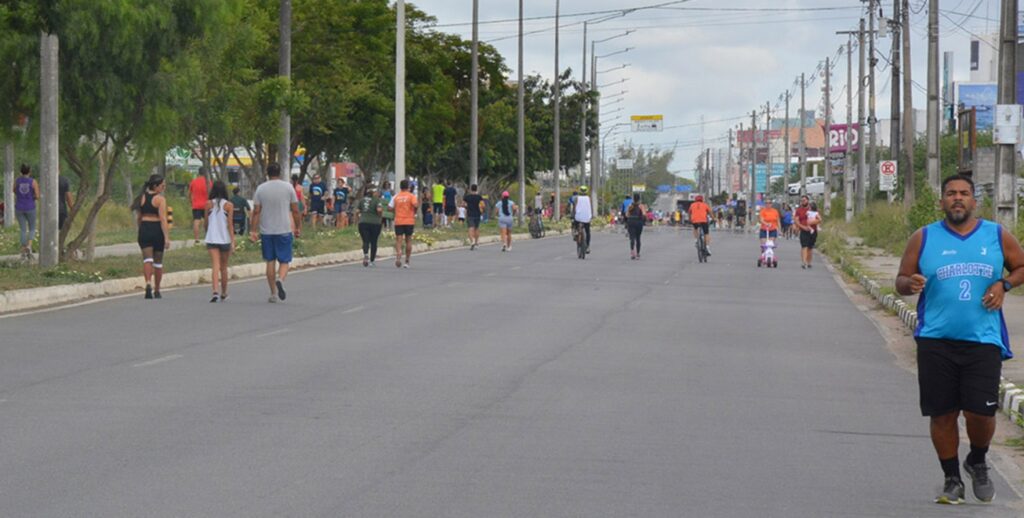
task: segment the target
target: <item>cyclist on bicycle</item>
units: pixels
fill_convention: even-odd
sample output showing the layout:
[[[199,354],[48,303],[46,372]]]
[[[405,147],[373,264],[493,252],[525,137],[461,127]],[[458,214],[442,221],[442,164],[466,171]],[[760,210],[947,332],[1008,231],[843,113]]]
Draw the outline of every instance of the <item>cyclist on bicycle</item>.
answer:
[[[593,217],[591,200],[588,194],[589,190],[588,186],[581,186],[575,198],[573,205],[573,224],[574,228],[578,226],[585,232],[586,237],[587,253],[590,254],[591,230],[591,221]]]
[[[761,244],[764,244],[768,238],[775,239],[778,237],[778,230],[780,226],[781,217],[777,209],[774,208],[771,200],[765,200],[765,204],[759,213],[760,227],[760,231],[759,235]]]
[[[711,254],[710,250],[711,238],[709,231],[709,225],[711,210],[709,206],[705,203],[702,195],[697,195],[694,202],[690,205],[689,210],[690,221],[693,226],[693,232],[695,240],[699,239],[698,234],[699,229],[703,229],[705,237],[705,248],[709,257]]]

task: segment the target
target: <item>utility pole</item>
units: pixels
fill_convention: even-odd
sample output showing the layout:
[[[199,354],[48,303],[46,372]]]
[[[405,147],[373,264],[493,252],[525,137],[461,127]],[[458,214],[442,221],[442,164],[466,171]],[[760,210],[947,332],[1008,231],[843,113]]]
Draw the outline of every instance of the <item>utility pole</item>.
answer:
[[[709,186],[708,193],[709,198],[714,192],[713,185],[710,179],[711,177],[711,163],[710,148],[707,148],[705,152],[705,173],[708,177],[707,185]]]
[[[725,179],[723,183],[724,190],[731,193],[733,192],[731,181],[731,175],[733,168],[733,137],[732,128],[729,128],[728,133],[728,149],[726,159],[726,166]]]
[[[868,106],[869,110],[868,123],[870,129],[868,149],[869,159],[868,175],[864,176],[865,184],[865,194],[870,193],[873,185],[877,184],[878,169],[877,156],[877,128],[875,82],[875,69],[877,61],[875,50],[875,41],[876,37],[875,26],[875,0],[869,0],[869,29],[866,35],[869,39],[869,53],[868,93],[869,99]]]
[[[757,114],[755,109],[751,116],[751,149],[750,174],[748,187],[749,197],[749,203],[750,207],[753,207],[756,196],[756,176],[757,154],[757,143],[756,139],[757,123]]]
[[[479,0],[473,0],[472,7],[472,32],[471,55],[471,91],[470,158],[469,162],[470,184],[478,184],[479,156],[479,33]]]
[[[524,74],[524,34],[523,30],[524,0],[519,0],[518,39],[518,74],[517,97],[518,108],[517,135],[518,159],[519,201],[520,209],[518,219],[518,225],[523,226],[523,213],[526,207],[525,176],[525,97]],[[584,111],[587,109],[584,102]]]
[[[845,159],[844,172],[845,216],[846,223],[852,222],[854,215],[854,186],[853,163],[851,155],[851,138],[853,134],[853,118],[852,114],[853,98],[853,89],[854,83],[853,79],[852,56],[852,34],[848,33],[847,54],[847,60],[848,64],[847,71],[847,110],[844,161]],[[859,127],[857,130],[859,135]]]
[[[865,114],[865,91],[864,87],[865,77],[865,22],[862,17],[860,20],[858,36],[859,56],[858,83],[858,129],[860,137],[859,142],[858,165],[856,179],[856,213],[862,213],[866,208],[866,156],[867,150],[863,138],[866,127]]]
[[[588,182],[586,175],[586,151],[588,102],[585,99],[581,104],[582,108],[580,132],[580,183]],[[588,21],[584,21],[583,28],[583,55],[581,73],[581,84],[582,90],[587,91],[587,44]],[[591,189],[595,194],[596,199],[596,186],[590,180]]]
[[[938,194],[941,170],[939,160],[940,123],[939,76],[939,0],[929,0],[928,45],[927,114],[927,160],[926,165],[928,184],[934,192]]]
[[[40,170],[41,210],[39,265],[45,268],[53,267],[59,263],[58,192],[59,146],[59,37],[42,31],[41,35],[40,150]],[[5,189],[13,189],[13,184],[8,184]]]
[[[396,65],[395,88],[395,159],[394,168],[396,185],[405,178],[406,164],[406,126],[405,117],[406,113],[405,96],[405,47],[406,33],[405,26],[406,16],[404,0],[398,0],[396,4]]]
[[[1001,8],[1000,29],[998,103],[1002,105],[1015,105],[1016,86],[1016,51],[1018,39],[1017,20],[1018,0],[1002,0]],[[996,220],[1007,229],[1014,230],[1017,220],[1015,144],[997,144],[996,153],[995,197]],[[1019,113],[1020,107],[1015,106]]]
[[[789,122],[790,116],[790,101],[791,95],[789,90],[787,89],[785,93],[785,109],[784,132],[784,145],[785,149],[784,160],[784,183],[788,184],[790,177],[791,155],[790,130]]]
[[[829,136],[831,133],[831,120],[832,116],[831,109],[831,62],[827,56],[825,63],[824,91],[825,107],[825,152],[826,156],[825,165],[825,176],[824,211],[827,216],[831,210],[832,174],[832,161],[830,156],[830,149]]]
[[[890,25],[892,30],[891,65],[892,70],[891,87],[891,100],[890,159],[898,161],[900,157],[900,125],[901,121],[900,76],[900,47],[901,43],[900,32],[900,14],[901,0],[894,0],[892,21]]]
[[[806,84],[804,72],[800,77],[801,99],[801,105],[799,117],[799,161],[800,183],[800,191],[801,195],[806,194],[806,152],[805,129],[805,88]]]
[[[15,224],[15,202],[13,188],[15,171],[15,165],[14,144],[11,142],[6,142],[4,149],[4,181],[3,185],[4,197],[4,228],[12,228]]]
[[[744,149],[742,137],[743,129],[743,124],[739,123],[739,129],[736,136],[737,140],[738,150],[737,158],[738,162],[738,194],[742,194],[745,192],[744,185],[744,177],[746,173],[744,161]],[[732,142],[730,137],[730,144]]]
[[[291,25],[292,11],[291,0],[281,0],[279,15],[279,76],[289,80],[291,76]],[[290,116],[285,108],[282,112],[280,122],[281,137],[278,146],[278,162],[281,169],[282,177],[286,178],[290,175],[291,167],[291,148]]]
[[[591,56],[591,84],[590,84],[592,95],[594,116],[596,123],[591,142],[591,188],[592,192],[596,193],[603,173],[603,147],[601,146],[600,103],[600,98],[597,94],[597,65],[596,42],[592,41],[590,50]]]
[[[914,119],[912,83],[912,69],[910,40],[911,40],[909,0],[903,0],[901,12],[903,63],[902,69],[903,77],[903,139],[902,150],[904,161],[904,170],[902,174],[904,185],[904,207],[909,210],[915,202],[914,144],[916,139]]]
[[[560,4],[560,0],[556,0],[555,25],[555,41],[554,64],[553,93],[554,116],[553,123],[553,164],[554,176],[556,187],[556,207],[560,206],[560,174],[561,170],[560,157],[560,72],[559,68]]]
[[[765,140],[767,147],[766,170],[766,193],[767,193],[773,171],[773,162],[770,133],[771,131],[771,105],[769,100],[766,104],[766,115]]]

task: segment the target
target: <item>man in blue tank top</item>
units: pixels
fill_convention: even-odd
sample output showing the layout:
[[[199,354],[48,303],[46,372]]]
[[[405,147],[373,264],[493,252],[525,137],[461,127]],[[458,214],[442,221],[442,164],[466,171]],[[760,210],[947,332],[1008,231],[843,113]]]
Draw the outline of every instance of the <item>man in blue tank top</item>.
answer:
[[[930,417],[930,432],[945,478],[942,492],[934,501],[945,504],[963,503],[964,490],[958,458],[959,433],[957,419],[963,413],[970,442],[970,452],[962,467],[971,479],[974,496],[983,503],[994,499],[994,487],[989,475],[985,457],[995,430],[1001,362],[1012,357],[1002,307],[1005,293],[1024,282],[1024,250],[1012,234],[998,224],[978,219],[973,215],[976,205],[973,181],[967,176],[953,175],[942,182],[941,206],[946,218],[918,230],[911,236],[903,256],[895,286],[900,295],[918,294],[918,324],[915,330],[921,410],[923,415]]]

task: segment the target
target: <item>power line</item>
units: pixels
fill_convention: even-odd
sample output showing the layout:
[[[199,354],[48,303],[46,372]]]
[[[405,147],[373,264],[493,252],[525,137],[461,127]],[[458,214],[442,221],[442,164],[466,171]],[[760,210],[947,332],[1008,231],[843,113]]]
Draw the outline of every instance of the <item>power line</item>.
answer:
[[[661,3],[631,8],[604,10],[564,14],[559,15],[563,18],[588,17],[593,16],[613,14],[625,15],[637,11],[662,8],[678,4],[686,3],[693,0],[674,0]],[[507,23],[518,23],[519,17],[506,19],[479,21],[477,25],[485,25]],[[472,22],[456,22],[458,23],[438,24],[431,25],[437,28],[468,26],[472,25]],[[547,20],[556,19],[553,15],[541,16],[524,18],[523,21]]]

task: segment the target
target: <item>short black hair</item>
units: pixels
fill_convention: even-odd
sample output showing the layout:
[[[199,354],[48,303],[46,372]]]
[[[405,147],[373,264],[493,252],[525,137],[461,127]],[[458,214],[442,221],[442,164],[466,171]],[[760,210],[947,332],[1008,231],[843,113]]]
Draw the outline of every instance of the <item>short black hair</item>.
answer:
[[[975,185],[972,178],[968,176],[960,174],[955,174],[945,178],[942,182],[941,187],[941,192],[944,193],[948,184],[953,181],[957,181],[958,180],[967,182],[970,186],[972,194],[973,195],[975,189]]]
[[[478,189],[478,185],[476,184],[471,184],[470,189],[471,192],[476,192]]]
[[[267,176],[271,178],[280,178],[281,172],[279,164],[275,163],[270,163],[267,168]]]
[[[400,190],[408,190],[410,185],[409,180],[407,179],[402,179],[400,182]]]

